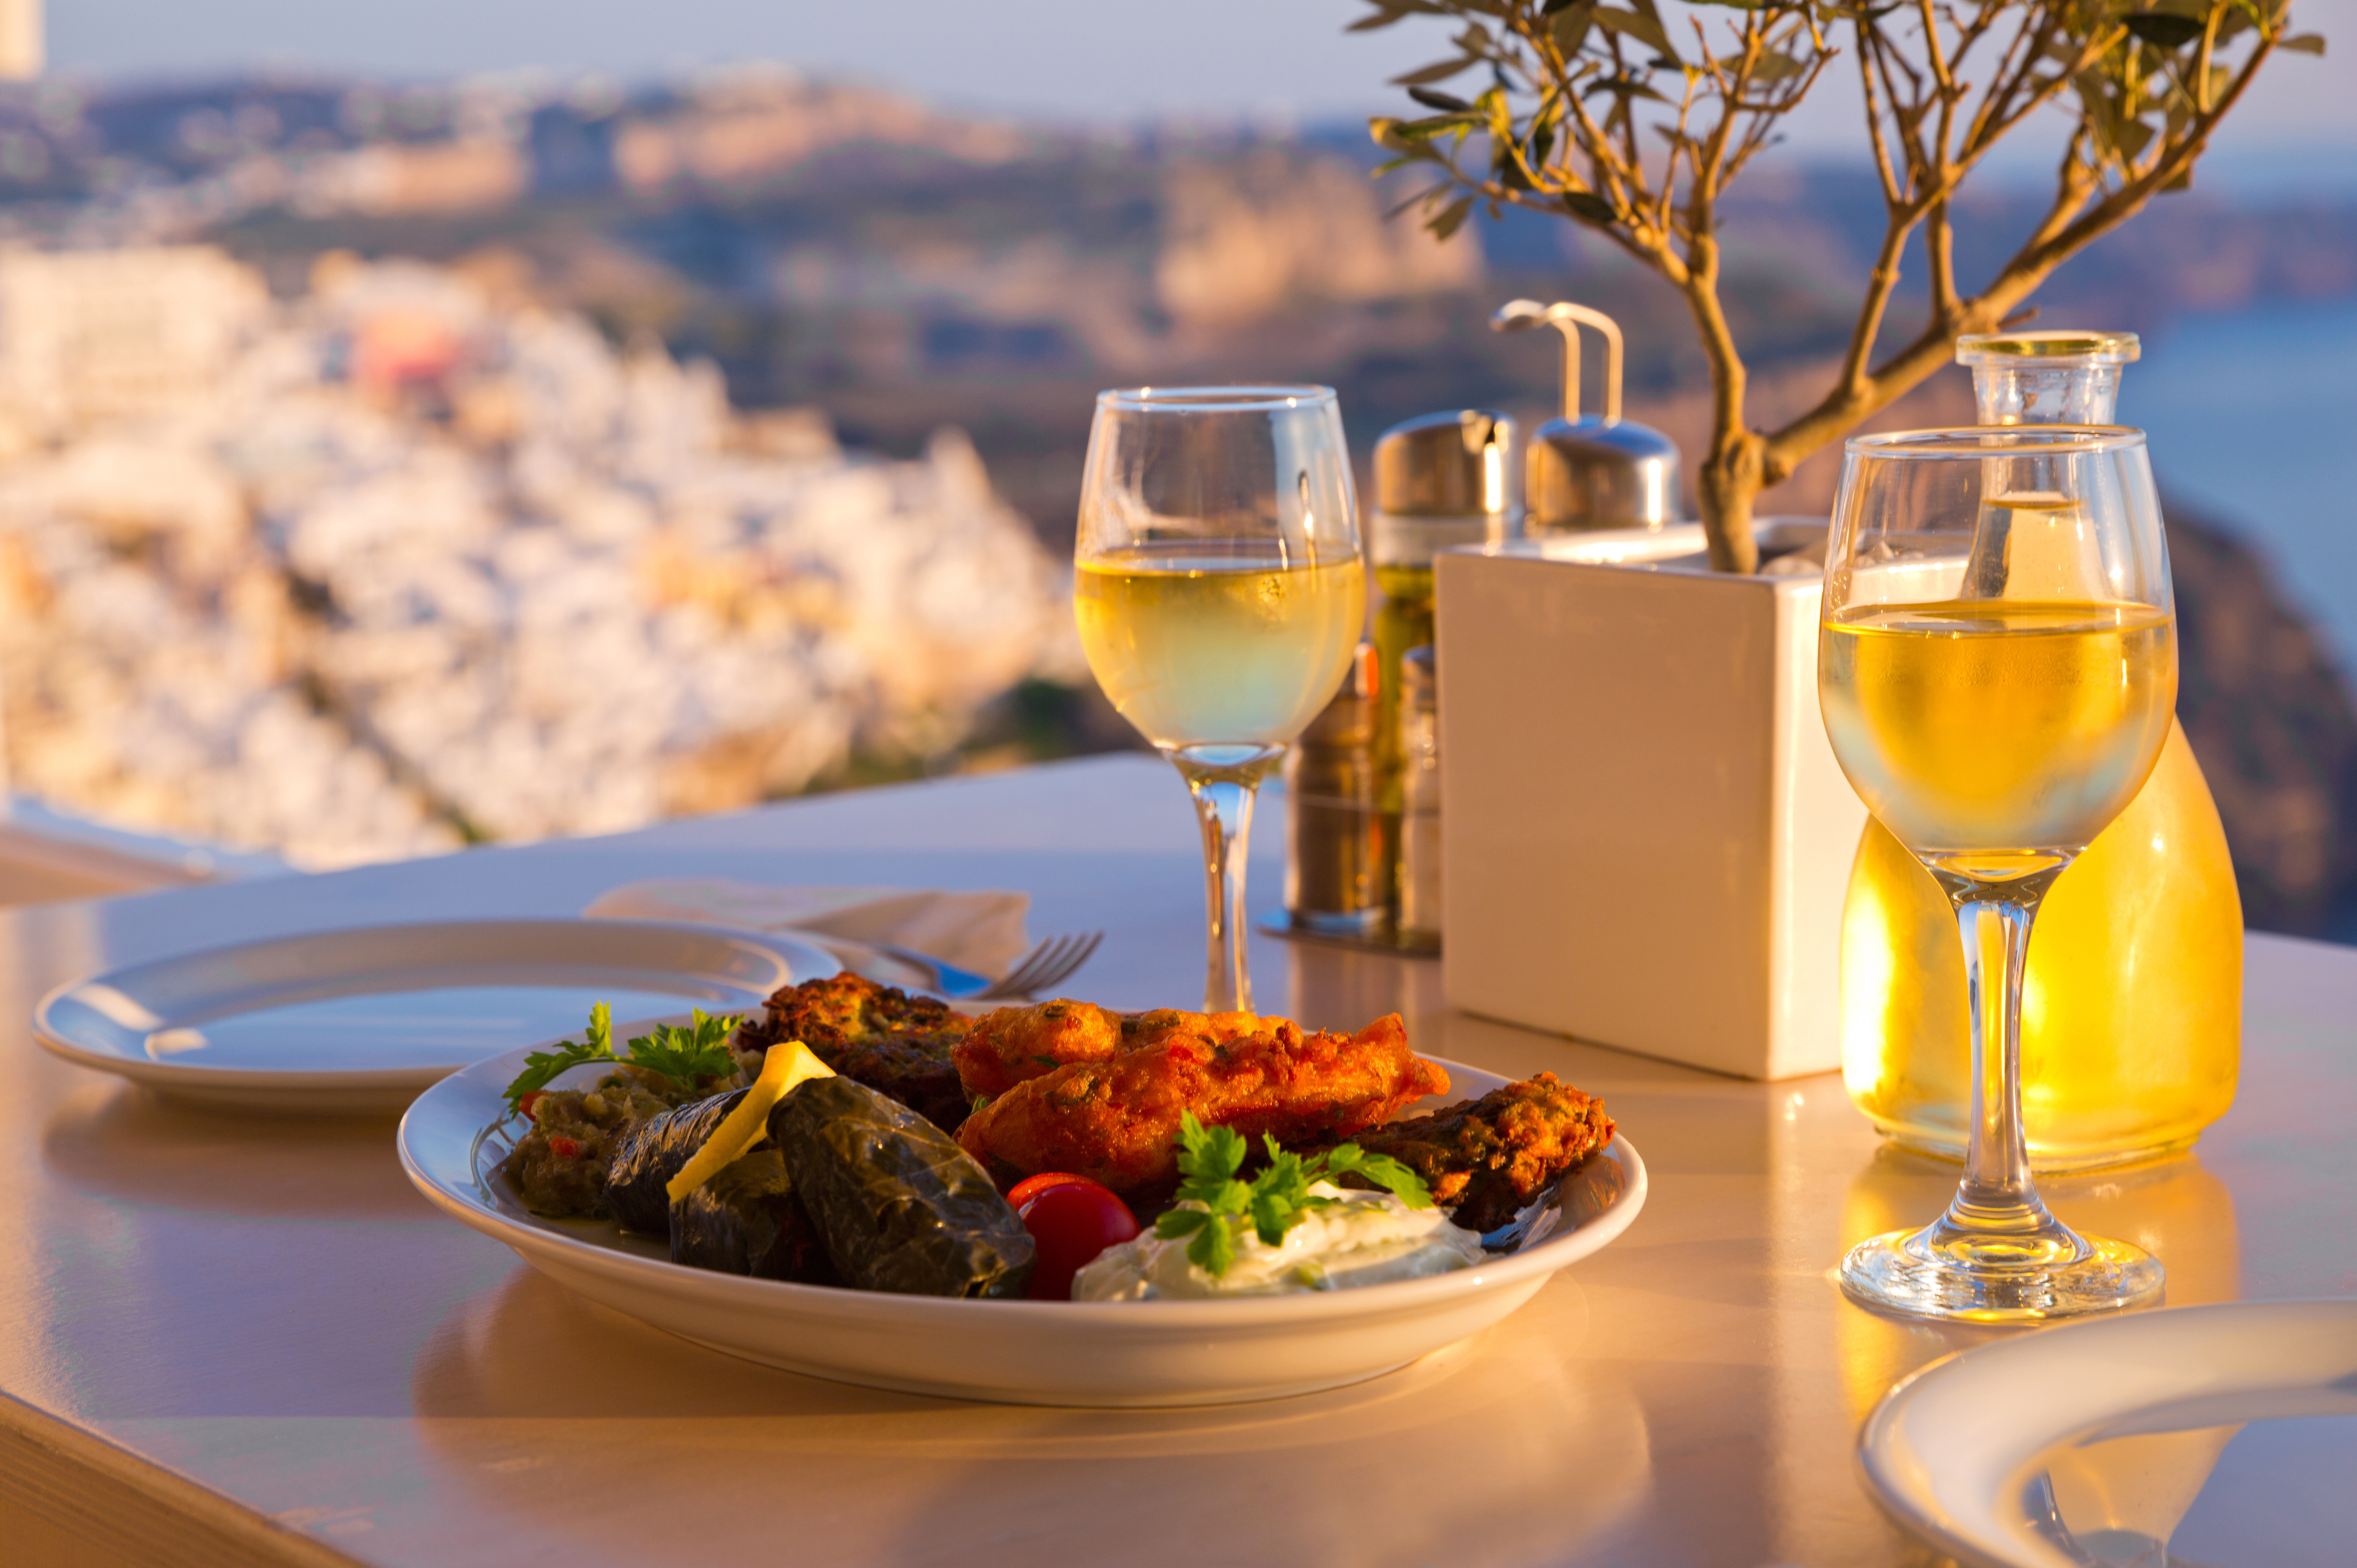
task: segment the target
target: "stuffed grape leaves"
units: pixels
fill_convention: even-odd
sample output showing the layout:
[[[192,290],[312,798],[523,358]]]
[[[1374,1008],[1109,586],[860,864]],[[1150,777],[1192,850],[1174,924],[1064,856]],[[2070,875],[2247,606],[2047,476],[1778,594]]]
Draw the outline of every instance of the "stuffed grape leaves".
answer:
[[[650,1118],[630,1127],[617,1142],[607,1181],[604,1198],[615,1218],[625,1229],[657,1237],[668,1235],[671,1203],[666,1187],[748,1091],[741,1088]]]
[[[933,1123],[889,1097],[844,1076],[800,1082],[771,1110],[769,1133],[842,1282],[859,1289],[950,1296],[1022,1296],[1027,1289],[1035,1252],[1029,1233],[979,1165]]]
[[[739,1158],[671,1205],[670,1230],[673,1262],[686,1265],[764,1278],[808,1283],[832,1283],[835,1278],[824,1245],[794,1190],[780,1153],[773,1147],[762,1147]]]

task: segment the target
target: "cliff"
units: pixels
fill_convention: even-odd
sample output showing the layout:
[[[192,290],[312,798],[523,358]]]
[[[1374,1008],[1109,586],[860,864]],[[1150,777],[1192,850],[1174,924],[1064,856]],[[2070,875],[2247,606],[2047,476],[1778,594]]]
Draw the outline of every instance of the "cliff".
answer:
[[[2255,929],[2349,940],[2357,934],[2357,712],[2310,628],[2284,604],[2259,557],[2220,528],[2175,505],[2169,507],[2168,532],[2181,638],[2179,715],[2210,782],[2232,849],[2247,925]]]

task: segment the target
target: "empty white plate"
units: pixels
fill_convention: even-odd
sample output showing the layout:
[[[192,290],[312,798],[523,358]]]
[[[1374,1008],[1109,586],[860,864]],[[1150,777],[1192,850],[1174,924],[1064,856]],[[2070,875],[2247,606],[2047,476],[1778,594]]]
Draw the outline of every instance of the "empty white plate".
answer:
[[[1989,1568],[2290,1568],[2350,1563],[2357,1509],[2357,1300],[2231,1304],[2144,1312],[2054,1327],[1964,1352],[1925,1368],[1893,1389],[1861,1434],[1861,1462],[1880,1501],[1898,1520],[1957,1559]]]
[[[592,1002],[609,1001],[618,1019],[678,1013],[687,1004],[713,1012],[749,1013],[778,987],[838,972],[837,961],[819,949],[788,938],[688,924],[568,919],[432,922],[324,931],[200,951],[120,969],[55,990],[35,1010],[36,1036],[55,1054],[178,1097],[246,1110],[350,1114],[396,1112],[439,1079],[523,1039],[580,1035]]]
[[[1264,1400],[1371,1379],[1477,1333],[1522,1306],[1558,1271],[1595,1252],[1623,1232],[1643,1204],[1647,1184],[1641,1159],[1623,1137],[1564,1179],[1558,1212],[1545,1217],[1519,1248],[1458,1273],[1355,1289],[1227,1300],[1066,1303],[893,1294],[732,1275],[672,1263],[663,1246],[604,1221],[547,1219],[530,1213],[496,1169],[514,1127],[500,1091],[522,1067],[523,1048],[453,1075],[417,1099],[403,1121],[397,1141],[405,1171],[428,1199],[460,1221],[507,1244],[531,1265],[583,1296],[703,1345],[779,1368],[855,1384],[998,1402],[1087,1406],[1188,1406]],[[1507,1080],[1447,1061],[1453,1090],[1406,1113],[1484,1094]]]

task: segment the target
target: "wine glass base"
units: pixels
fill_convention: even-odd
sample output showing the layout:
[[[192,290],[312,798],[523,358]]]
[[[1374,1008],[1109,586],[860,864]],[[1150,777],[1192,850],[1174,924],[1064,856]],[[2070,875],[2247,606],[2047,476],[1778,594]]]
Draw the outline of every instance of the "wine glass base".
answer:
[[[2163,1266],[2149,1254],[2130,1243],[2061,1232],[2076,1244],[2059,1255],[2036,1246],[2016,1259],[1994,1259],[1982,1251],[1932,1240],[1938,1226],[1927,1230],[1889,1232],[1860,1243],[1846,1257],[1839,1274],[1844,1292],[1863,1306],[1904,1316],[1981,1324],[2030,1323],[2126,1308],[2156,1301],[2163,1291]]]

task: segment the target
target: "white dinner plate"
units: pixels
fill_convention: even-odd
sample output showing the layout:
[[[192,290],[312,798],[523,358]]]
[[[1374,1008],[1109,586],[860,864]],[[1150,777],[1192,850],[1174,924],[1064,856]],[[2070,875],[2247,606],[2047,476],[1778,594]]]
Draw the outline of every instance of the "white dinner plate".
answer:
[[[2320,1449],[2346,1450],[2357,1409],[2357,1300],[2230,1304],[2149,1311],[2063,1326],[1971,1349],[1931,1365],[1901,1382],[1881,1402],[1860,1434],[1860,1462],[1880,1502],[1902,1524],[1961,1561],[1988,1568],[2087,1568],[2088,1563],[2186,1562],[2169,1552],[2172,1533],[2205,1526],[2247,1547],[2287,1511],[2258,1495],[2302,1466],[2301,1451],[2341,1473],[2321,1502],[2346,1491],[2347,1462]],[[2213,1475],[2235,1473],[2247,1496],[2212,1498]],[[2234,1463],[2230,1443],[2251,1443],[2258,1465]],[[2251,1561],[2282,1563],[2294,1558],[2261,1549]],[[2319,1561],[2346,1562],[2342,1537]],[[2331,1528],[2310,1512],[2309,1527]]]
[[[331,930],[220,948],[125,967],[52,991],[34,1013],[35,1035],[53,1054],[181,1098],[244,1110],[348,1114],[395,1112],[436,1081],[524,1037],[579,1036],[592,1001],[611,1000],[618,1018],[678,1012],[685,1003],[717,1012],[750,1012],[779,987],[838,972],[834,958],[801,940],[699,925],[578,919],[433,922]]]
[[[1533,1225],[1523,1247],[1461,1272],[1351,1290],[1224,1300],[1086,1304],[902,1295],[728,1275],[672,1263],[662,1244],[625,1235],[610,1222],[547,1219],[531,1214],[495,1169],[507,1144],[485,1133],[507,1113],[500,1091],[522,1066],[522,1048],[470,1067],[436,1085],[413,1103],[398,1132],[399,1153],[409,1176],[432,1202],[579,1294],[703,1345],[769,1365],[840,1381],[913,1392],[1002,1402],[1107,1407],[1203,1405],[1284,1397],[1370,1379],[1478,1333],[1527,1302],[1555,1272],[1599,1250],[1625,1230],[1645,1201],[1646,1171],[1634,1147],[1620,1137],[1562,1184],[1559,1211]],[[1446,1061],[1453,1092],[1418,1103],[1404,1115],[1484,1094],[1509,1080]]]

